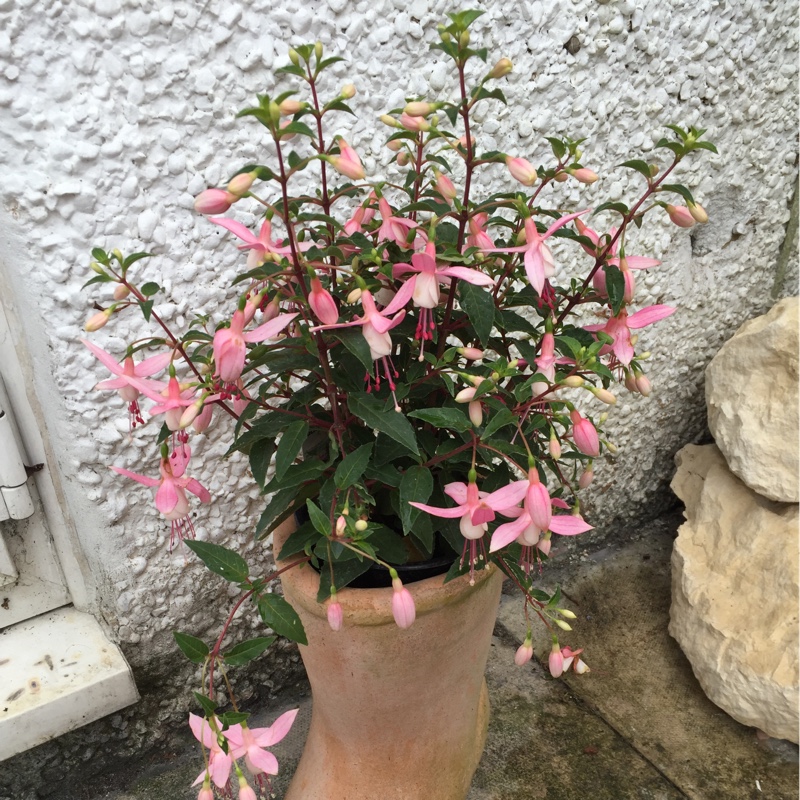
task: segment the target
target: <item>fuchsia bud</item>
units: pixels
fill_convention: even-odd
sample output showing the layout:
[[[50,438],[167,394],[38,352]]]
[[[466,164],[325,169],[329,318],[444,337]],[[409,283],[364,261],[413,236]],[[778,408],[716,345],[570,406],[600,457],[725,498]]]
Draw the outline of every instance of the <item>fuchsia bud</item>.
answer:
[[[283,141],[289,141],[295,138],[296,134],[291,132],[280,135],[280,139]],[[287,119],[288,120],[283,120],[280,124],[281,129],[287,128],[288,126],[292,124],[292,121]]]
[[[538,176],[536,170],[530,162],[522,158],[514,158],[506,156],[506,164],[513,178],[525,186],[532,186],[536,181]]]
[[[551,674],[555,679],[561,676],[564,670],[564,660],[561,649],[556,641],[554,640],[548,662],[549,670]]]
[[[227,187],[228,192],[237,196],[241,197],[248,193],[257,176],[255,171],[248,173],[240,173],[232,178]]]
[[[449,201],[453,200],[458,194],[457,190],[452,181],[448,176],[442,174],[437,170],[434,169],[435,179],[435,186],[438,193],[445,199]]]
[[[130,291],[128,287],[123,284],[120,284],[115,287],[113,294],[114,300],[120,301],[124,299],[129,295]]]
[[[598,180],[598,175],[594,172],[586,168],[570,169],[565,170],[573,177],[583,184],[592,184]]]
[[[106,325],[112,312],[112,308],[96,313],[96,314],[89,318],[84,327],[87,332],[94,332],[100,329]]]
[[[343,623],[343,612],[341,604],[337,600],[337,594],[333,586],[331,589],[331,601],[328,606],[327,611],[327,617],[330,628],[335,632],[341,630]]]
[[[214,800],[214,796],[213,791],[209,786],[203,786],[199,792],[197,800]]]
[[[709,218],[707,213],[703,207],[699,204],[690,204],[688,206],[689,212],[695,221],[702,224],[707,223]]]
[[[639,392],[636,383],[636,377],[632,371],[625,371],[624,384],[627,390],[633,393]]]
[[[328,156],[327,160],[338,172],[352,180],[363,180],[365,177],[365,173],[359,157],[353,148],[350,147],[344,139],[340,139],[339,144],[340,154],[337,156]]]
[[[390,573],[392,580],[393,591],[392,604],[392,611],[396,624],[402,629],[406,629],[410,627],[415,620],[415,607],[413,599],[409,591],[403,585],[395,570],[391,568]]]
[[[617,400],[616,396],[607,389],[600,387],[587,387],[592,394],[599,400],[604,403],[611,405],[616,404]]]
[[[599,438],[596,430],[593,424],[587,419],[583,417],[576,409],[570,413],[570,417],[573,423],[573,440],[578,450],[587,455],[595,457],[599,456]]]
[[[472,401],[476,392],[476,387],[468,387],[461,390],[455,395],[455,401],[459,403],[464,403]]]
[[[179,425],[179,429],[183,430],[195,421],[202,411],[204,404],[204,398],[202,398],[186,407],[180,417]]]
[[[435,111],[437,107],[436,105],[428,102],[409,102],[404,108],[403,113],[411,117],[427,117]]]
[[[468,407],[468,414],[473,426],[478,427],[482,424],[483,418],[482,406],[480,401],[470,401]]]
[[[672,222],[679,227],[688,228],[692,227],[696,222],[687,206],[675,206],[667,203],[666,210]]]
[[[387,148],[394,152],[398,152],[402,149],[403,145],[402,140],[392,140],[386,143]]]
[[[412,116],[404,112],[401,115],[399,119],[400,125],[410,131],[419,132],[426,132],[430,130],[430,124],[422,117]]]
[[[514,660],[517,666],[522,666],[530,661],[534,653],[532,643],[531,633],[529,631],[522,645],[516,651]]]
[[[488,74],[487,77],[491,79],[498,79],[505,76],[511,72],[513,67],[509,58],[503,57],[497,62]]]
[[[537,550],[546,556],[550,555],[552,541],[551,536],[549,531],[547,531],[542,538],[540,538],[536,545]]]
[[[458,351],[465,359],[470,360],[478,360],[483,358],[485,354],[483,350],[477,348],[471,347],[459,347]]]
[[[200,213],[209,215],[225,213],[238,198],[235,194],[225,190],[213,188],[204,190],[195,198],[194,205],[195,210]]]
[[[652,390],[651,382],[644,373],[636,376],[635,381],[636,389],[642,396],[647,397],[651,394]]]
[[[238,796],[239,800],[258,800],[256,793],[250,785],[246,781],[245,777],[239,777],[239,794]]]
[[[209,426],[211,422],[213,414],[213,404],[209,403],[204,405],[202,410],[198,416],[194,420],[192,424],[194,430],[198,433],[203,433]]]
[[[549,441],[549,452],[552,458],[556,460],[560,459],[562,452],[561,445],[554,433],[551,433],[551,437]]]
[[[578,484],[580,489],[585,489],[592,483],[594,476],[593,471],[590,465],[582,474],[579,479]]]
[[[338,323],[339,313],[335,300],[331,294],[327,290],[323,288],[319,279],[316,276],[311,279],[311,290],[309,294],[309,304],[313,312],[323,325],[332,325]]]
[[[288,98],[279,103],[279,108],[281,116],[291,116],[296,114],[304,108],[305,104],[295,99]]]
[[[348,83],[342,87],[340,93],[340,97],[346,100],[351,99],[355,96],[356,92],[356,86],[352,83]]]
[[[397,153],[396,161],[399,166],[403,167],[407,165],[411,162],[411,158],[410,154],[406,151],[402,151]]]

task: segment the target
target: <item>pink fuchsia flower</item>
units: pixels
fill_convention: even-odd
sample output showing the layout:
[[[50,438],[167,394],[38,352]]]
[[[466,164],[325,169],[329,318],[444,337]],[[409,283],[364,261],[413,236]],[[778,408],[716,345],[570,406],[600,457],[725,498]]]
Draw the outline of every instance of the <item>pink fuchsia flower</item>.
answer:
[[[466,250],[470,247],[476,247],[484,251],[490,251],[494,249],[495,245],[493,241],[484,230],[488,220],[488,214],[481,212],[470,217],[468,225],[470,232],[466,240]]]
[[[200,213],[208,215],[225,213],[239,198],[237,194],[221,189],[212,188],[204,190],[195,198],[194,205],[195,210]]]
[[[158,486],[155,497],[156,508],[171,524],[170,549],[174,546],[175,535],[179,538],[194,538],[194,529],[189,514],[189,505],[186,490],[200,498],[201,502],[208,503],[211,499],[210,493],[196,479],[185,477],[186,459],[180,458],[176,460],[174,466],[169,458],[162,458],[160,462],[160,479],[151,478],[120,467],[112,466],[112,470],[149,487]]]
[[[435,326],[432,310],[440,304],[440,282],[456,279],[464,280],[474,285],[490,286],[494,284],[490,277],[474,269],[456,266],[437,266],[434,242],[427,242],[424,252],[412,254],[411,264],[403,263],[394,264],[393,276],[397,278],[409,272],[416,273],[406,282],[412,285],[412,298],[414,305],[421,309],[415,337],[423,342],[432,339]]]
[[[573,424],[573,442],[580,452],[593,457],[599,456],[599,438],[596,429],[592,423],[581,415],[579,411],[574,410],[569,414]]]
[[[403,585],[395,570],[389,570],[392,578],[393,593],[392,598],[392,611],[396,624],[402,629],[409,629],[415,620],[416,613],[414,601],[412,595]]]
[[[599,354],[606,354],[612,350],[621,364],[628,366],[633,358],[634,351],[631,339],[630,329],[640,329],[666,318],[676,311],[675,307],[664,305],[653,305],[629,315],[626,308],[621,309],[617,316],[609,318],[605,325],[598,324],[584,326],[587,331],[596,332],[601,330],[613,339],[613,343],[602,348]]]
[[[189,385],[180,383],[173,374],[169,379],[166,388],[162,389],[159,395],[148,389],[146,392],[147,396],[156,401],[155,405],[150,408],[150,415],[165,414],[165,423],[170,431],[177,431],[181,429],[183,412],[185,408],[195,403],[195,389]]]
[[[204,769],[192,785],[196,785],[205,781],[210,774],[211,781],[220,789],[224,789],[228,782],[233,762],[232,756],[223,751],[219,743],[217,731],[221,730],[221,725],[217,719],[213,717],[213,724],[206,719],[190,713],[189,718],[190,727],[195,738],[205,747],[209,750],[209,757],[208,770]],[[231,727],[228,732],[242,726],[236,725]]]
[[[363,225],[368,225],[374,218],[376,211],[374,207],[374,201],[378,198],[373,190],[365,203],[357,208],[352,217],[344,224],[344,233],[349,236],[354,233],[363,231]]]
[[[338,141],[340,154],[328,156],[326,159],[337,172],[352,180],[363,180],[365,177],[365,173],[359,157],[355,150],[341,137]]]
[[[408,248],[407,238],[410,230],[418,227],[418,223],[412,220],[394,216],[389,203],[384,198],[380,198],[378,203],[382,221],[382,223],[378,231],[378,241],[393,241],[401,248]]]
[[[145,379],[156,374],[166,368],[172,359],[172,353],[168,352],[145,359],[137,364],[131,356],[126,357],[121,365],[113,356],[87,340],[81,339],[82,343],[100,360],[102,364],[118,377],[102,381],[94,388],[104,390],[118,390],[121,397],[127,403],[131,428],[144,423],[138,403],[140,393],[146,390],[155,394],[162,389],[162,384],[155,381],[149,381]]]
[[[337,304],[332,295],[323,287],[319,278],[315,276],[311,280],[311,287],[309,295],[309,304],[313,313],[322,323],[327,325],[334,324],[338,321],[339,313]]]
[[[577,674],[583,674],[590,671],[588,667],[578,656],[583,652],[583,647],[577,650],[573,650],[567,646],[561,647],[561,653],[563,660],[563,664],[562,668],[564,672],[568,671],[571,665]]]
[[[530,217],[525,219],[524,226],[526,240],[524,245],[507,248],[489,248],[485,252],[512,253],[519,252],[524,254],[524,265],[529,281],[537,293],[541,294],[545,284],[545,279],[553,276],[555,272],[553,256],[548,246],[544,243],[554,232],[582,214],[588,213],[589,209],[563,216],[547,229],[544,234],[539,234],[534,219]]]
[[[223,328],[216,331],[213,342],[214,359],[216,367],[215,374],[225,383],[233,383],[240,377],[246,358],[246,343],[258,343],[275,337],[289,325],[298,314],[294,313],[280,315],[264,323],[248,333],[244,333],[244,327],[246,323],[244,311],[238,309],[234,312],[229,328]]]
[[[270,726],[265,728],[249,729],[246,724],[233,726],[222,733],[230,744],[231,755],[235,760],[245,756],[245,764],[254,775],[265,773],[269,775],[276,775],[278,771],[278,762],[274,755],[265,749],[273,746],[279,742],[287,735],[293,724],[299,709],[294,709],[283,714]]]
[[[514,158],[507,156],[505,162],[508,169],[513,178],[525,186],[532,186],[536,181],[538,177],[536,170],[530,162],[523,158]]]
[[[249,250],[247,266],[250,270],[263,263],[269,255],[279,261],[279,257],[284,256],[291,258],[291,247],[287,244],[277,243],[272,240],[272,224],[269,219],[265,219],[257,237],[247,227],[235,220],[225,217],[210,217],[209,221],[224,228],[246,243],[237,246],[239,250]],[[298,250],[305,251],[314,245],[310,242],[296,244]]]

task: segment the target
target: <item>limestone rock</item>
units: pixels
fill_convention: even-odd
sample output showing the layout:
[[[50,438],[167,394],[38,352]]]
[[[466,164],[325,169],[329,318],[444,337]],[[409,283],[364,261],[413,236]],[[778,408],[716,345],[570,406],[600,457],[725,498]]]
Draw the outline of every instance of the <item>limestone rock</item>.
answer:
[[[672,599],[669,632],[679,642],[707,696],[741,723],[759,728],[772,736],[798,742],[798,505],[772,503],[747,488],[729,469],[716,445],[688,445],[676,455],[678,470],[671,487],[686,504],[686,522],[681,526],[672,554]]]
[[[771,500],[797,503],[800,499],[800,480],[798,442],[798,297],[784,298],[766,314],[746,322],[720,350],[706,369],[706,398],[710,431],[732,471],[752,489]]]

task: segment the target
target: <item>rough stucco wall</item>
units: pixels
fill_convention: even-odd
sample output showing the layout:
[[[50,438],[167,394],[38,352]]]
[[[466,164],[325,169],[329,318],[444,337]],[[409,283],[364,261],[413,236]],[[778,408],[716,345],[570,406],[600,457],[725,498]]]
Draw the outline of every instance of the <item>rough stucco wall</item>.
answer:
[[[167,287],[157,308],[178,329],[196,312],[217,315],[239,257],[224,235],[192,211],[192,195],[222,181],[243,163],[268,160],[257,124],[232,118],[257,92],[273,90],[272,69],[286,62],[287,42],[319,40],[348,58],[332,72],[331,89],[351,79],[360,90],[353,103],[361,119],[337,117],[338,128],[362,154],[368,174],[381,174],[388,160],[383,131],[370,121],[414,93],[437,95],[452,88],[452,77],[427,47],[450,4],[436,0],[229,2],[149,2],[145,0],[0,0],[0,158],[6,173],[1,187],[4,259],[38,369],[37,391],[46,407],[75,519],[98,586],[97,603],[136,668],[171,650],[173,628],[211,633],[221,618],[206,605],[222,591],[218,581],[166,549],[166,528],[151,510],[151,494],[109,475],[108,463],[143,471],[153,466],[147,437],[136,435],[130,448],[121,403],[90,391],[101,372],[76,339],[90,310],[82,286],[91,245],[156,252],[140,271]],[[486,107],[480,147],[522,155],[538,164],[548,156],[544,135],[586,136],[583,162],[605,178],[582,195],[595,205],[607,199],[635,199],[641,181],[631,171],[612,168],[627,157],[655,158],[652,148],[668,123],[706,127],[722,155],[690,159],[679,175],[709,211],[712,223],[687,233],[663,220],[637,236],[633,253],[661,258],[664,264],[639,280],[637,306],[664,301],[680,306],[677,315],[642,333],[643,347],[654,350],[650,373],[657,392],[648,400],[621,395],[609,429],[621,450],[614,463],[602,464],[588,509],[599,526],[656,512],[671,502],[666,486],[675,450],[705,433],[702,385],[704,364],[741,323],[770,305],[769,294],[797,171],[796,4],[792,2],[545,0],[476,3],[488,12],[475,26],[475,37],[513,60],[515,71],[503,83],[512,108]],[[223,447],[211,439],[196,437],[194,473],[226,507],[199,511],[196,522],[199,537],[245,544],[260,502],[246,484],[246,463],[232,458],[223,472],[211,466]],[[92,338],[116,353],[131,330],[124,318]],[[571,56],[563,45],[575,35],[581,50]],[[577,203],[578,190],[566,183],[563,197]],[[499,166],[493,177],[513,187]]]

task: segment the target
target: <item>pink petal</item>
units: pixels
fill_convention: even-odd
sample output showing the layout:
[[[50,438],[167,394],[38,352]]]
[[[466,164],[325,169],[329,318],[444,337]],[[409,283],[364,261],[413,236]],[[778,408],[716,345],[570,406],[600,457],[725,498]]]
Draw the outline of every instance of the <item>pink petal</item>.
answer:
[[[409,502],[410,505],[432,515],[444,518],[455,518],[463,516],[465,514],[463,507],[445,508],[436,507],[416,502]]]
[[[167,352],[150,357],[137,364],[134,369],[135,375],[139,377],[148,377],[156,374],[168,366],[172,358],[172,352]]]
[[[577,535],[594,528],[581,518],[573,515],[557,515],[552,517],[550,524],[550,530],[555,533],[561,535],[570,536]]]
[[[674,313],[677,309],[666,305],[654,305],[641,310],[629,316],[627,322],[629,328],[639,329],[668,317]]]
[[[525,497],[529,484],[528,480],[522,480],[511,483],[504,487],[490,494],[485,498],[484,502],[495,510],[501,510],[510,508],[519,504],[521,500]]]
[[[396,279],[405,274],[409,272],[419,272],[419,269],[409,264],[405,263],[398,263],[393,265],[392,272],[393,277]]]
[[[546,239],[550,236],[557,230],[576,218],[590,212],[591,208],[586,210],[567,215],[559,219],[547,229],[546,233],[542,235],[542,239]]]
[[[281,315],[259,326],[253,330],[243,335],[244,340],[251,343],[260,342],[274,337],[283,330],[298,316],[298,312]]]
[[[544,261],[540,249],[537,245],[536,247],[527,249],[524,258],[524,264],[527,276],[531,284],[538,294],[541,294],[544,284],[545,278]]]
[[[271,775],[277,775],[279,767],[277,759],[273,754],[265,750],[254,748],[250,748],[247,753],[247,758],[252,765],[262,772]]]
[[[530,524],[530,517],[524,512],[517,520],[498,526],[491,538],[490,552],[495,552],[516,540],[521,532]]]
[[[242,223],[226,217],[208,217],[209,221],[222,227],[228,230],[251,246],[256,245],[261,245],[259,239],[246,227]]]
[[[453,482],[444,486],[444,493],[453,499],[458,505],[462,506],[466,504],[467,500],[467,484],[462,482]]]
[[[126,469],[114,466],[109,467],[117,473],[130,478],[146,486],[151,487],[159,484],[160,480],[152,478],[132,472]]]
[[[193,734],[205,747],[211,749],[217,745],[217,741],[209,723],[206,719],[190,712],[189,719],[189,724]]]
[[[570,507],[563,499],[559,498],[551,498],[551,504],[558,508],[565,509],[569,509]]]
[[[482,502],[479,506],[472,511],[470,515],[470,522],[475,526],[479,526],[485,523],[492,522],[495,518],[495,513],[493,509],[487,506]]]
[[[114,379],[109,379],[99,382],[94,388],[98,390],[108,390],[119,389],[130,385],[127,378],[112,378]]]
[[[212,780],[217,787],[221,789],[225,787],[228,781],[232,765],[232,757],[218,750],[213,752],[210,765],[210,769]]]
[[[123,371],[123,365],[117,361],[114,357],[94,344],[85,339],[79,340],[94,354],[109,371],[116,375],[121,375]]]
[[[166,515],[173,511],[178,503],[179,497],[175,481],[166,477],[162,482],[156,494],[155,501],[156,507],[162,514]]]
[[[487,286],[494,285],[492,278],[477,270],[463,267],[454,266],[450,267],[437,269],[437,275],[464,280],[474,285],[480,285]]]
[[[288,733],[292,726],[300,709],[294,709],[286,712],[277,718],[273,725],[263,729],[253,729],[252,731],[256,743],[261,747],[269,747],[281,741]]]
[[[656,259],[636,256],[630,256],[625,259],[629,269],[640,270],[646,269],[660,265],[661,261]],[[614,263],[613,259],[610,263]]]
[[[397,311],[404,309],[413,295],[414,287],[413,279],[404,283],[397,292],[389,304],[380,313],[385,316],[391,316]]]
[[[185,486],[186,489],[198,497],[199,497],[202,502],[207,503],[211,501],[211,496],[208,490],[204,487],[195,479],[189,479]]]

